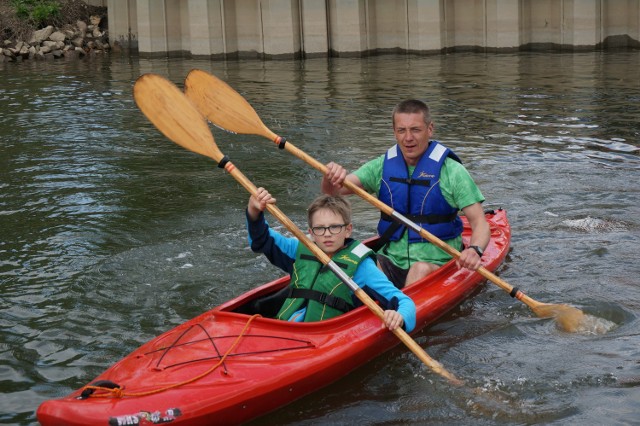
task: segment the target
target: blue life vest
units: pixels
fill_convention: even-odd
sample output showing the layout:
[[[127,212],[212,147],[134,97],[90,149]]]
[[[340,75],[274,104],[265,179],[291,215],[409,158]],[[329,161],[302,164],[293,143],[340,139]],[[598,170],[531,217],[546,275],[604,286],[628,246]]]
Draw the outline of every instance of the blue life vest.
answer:
[[[385,155],[379,199],[410,220],[442,240],[448,240],[459,236],[462,232],[463,227],[462,222],[457,213],[458,209],[450,206],[445,199],[440,189],[439,181],[441,169],[447,156],[461,163],[460,159],[448,148],[436,141],[431,141],[426,151],[419,160],[411,177],[408,176],[408,168],[403,156],[397,144],[390,148]],[[384,244],[388,241],[398,241],[407,227],[383,213],[378,225],[378,233],[382,238]],[[409,243],[426,242],[418,233],[409,229]]]

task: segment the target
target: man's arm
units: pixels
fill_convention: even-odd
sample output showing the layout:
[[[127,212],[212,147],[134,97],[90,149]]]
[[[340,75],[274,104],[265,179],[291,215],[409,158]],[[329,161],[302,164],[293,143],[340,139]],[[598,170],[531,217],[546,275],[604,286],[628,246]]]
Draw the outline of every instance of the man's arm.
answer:
[[[477,202],[461,209],[467,218],[472,229],[472,234],[469,246],[477,246],[484,251],[490,240],[490,228],[485,216],[481,203]],[[481,258],[474,249],[467,247],[461,253],[461,255],[457,261],[458,266],[473,270],[478,269],[481,265]]]

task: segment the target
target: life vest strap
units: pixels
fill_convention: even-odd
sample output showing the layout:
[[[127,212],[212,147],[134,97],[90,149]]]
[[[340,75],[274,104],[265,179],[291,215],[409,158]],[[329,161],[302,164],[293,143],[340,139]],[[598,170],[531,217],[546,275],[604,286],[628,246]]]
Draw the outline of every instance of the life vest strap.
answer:
[[[458,212],[454,212],[449,214],[443,215],[439,214],[423,215],[404,215],[404,217],[415,223],[423,223],[432,224],[445,223],[453,221],[457,216]],[[389,215],[381,212],[381,219],[392,222],[399,223],[396,219]]]
[[[315,301],[346,313],[356,308],[353,305],[340,298],[320,291],[309,289],[296,288],[290,287],[288,298],[301,298]]]
[[[430,224],[445,223],[453,221],[457,216],[457,212],[446,215],[439,215],[435,214],[429,215],[406,215],[405,217],[411,221],[417,223],[426,223]],[[392,236],[399,227],[406,227],[405,225],[386,213],[381,212],[381,219],[392,222],[385,232],[380,237],[376,245],[376,251],[378,251],[387,244]]]
[[[414,179],[410,177],[408,178],[390,177],[389,179],[390,181],[402,183],[410,185],[416,185],[427,186],[427,187],[431,186],[431,182],[430,180],[418,179]]]

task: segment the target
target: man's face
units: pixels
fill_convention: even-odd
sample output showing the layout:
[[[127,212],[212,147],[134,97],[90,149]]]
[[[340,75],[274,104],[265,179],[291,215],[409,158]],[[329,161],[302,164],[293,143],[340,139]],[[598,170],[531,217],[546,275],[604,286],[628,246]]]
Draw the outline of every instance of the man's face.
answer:
[[[426,150],[434,130],[433,121],[426,125],[422,113],[399,113],[394,116],[394,135],[403,155],[407,165],[415,166],[422,155]]]

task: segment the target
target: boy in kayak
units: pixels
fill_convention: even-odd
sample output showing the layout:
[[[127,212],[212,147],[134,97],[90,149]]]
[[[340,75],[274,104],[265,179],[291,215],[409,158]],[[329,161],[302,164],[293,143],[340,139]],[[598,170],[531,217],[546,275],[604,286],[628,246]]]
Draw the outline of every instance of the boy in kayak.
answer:
[[[328,269],[296,238],[286,237],[270,228],[263,215],[267,205],[277,202],[265,188],[258,188],[256,196],[252,195],[249,199],[246,213],[250,247],[253,251],[263,253],[274,265],[291,275],[291,282],[286,293],[286,298],[274,317],[284,320],[300,322],[311,322],[332,318],[355,308],[360,304],[349,288],[333,272]],[[391,331],[401,326],[409,333],[415,326],[415,305],[411,299],[395,287],[377,267],[373,251],[350,237],[353,229],[350,204],[344,197],[321,195],[313,201],[308,210],[309,234],[312,240],[368,294],[384,307],[384,323]]]

